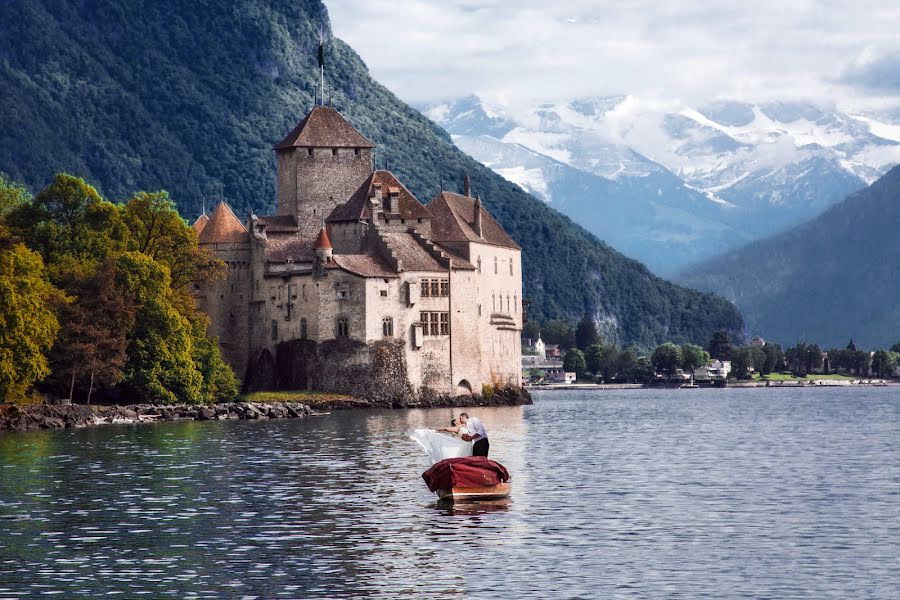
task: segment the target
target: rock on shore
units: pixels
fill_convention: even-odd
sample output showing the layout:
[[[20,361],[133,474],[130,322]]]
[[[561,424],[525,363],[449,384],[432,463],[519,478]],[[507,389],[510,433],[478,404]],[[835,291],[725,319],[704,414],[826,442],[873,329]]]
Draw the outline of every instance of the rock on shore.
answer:
[[[142,404],[119,406],[49,405],[44,404],[27,406],[0,405],[0,431],[20,431],[80,427],[114,423],[134,423],[191,420],[224,420],[302,418],[314,413],[308,404],[292,401],[276,402],[237,402],[209,405],[190,405],[186,404],[166,405]],[[412,400],[395,397],[391,399],[361,399],[346,397],[333,397],[315,402],[315,411],[369,408],[421,408],[511,406],[532,404],[531,396],[525,389],[512,387],[494,390],[490,395],[453,396],[422,394]]]
[[[16,406],[12,405],[0,406],[0,431],[26,431],[42,429],[81,427],[112,423],[133,423],[188,420],[230,420],[253,419],[302,418],[312,414],[309,405],[292,402],[250,403],[246,401],[211,405],[162,405],[142,404],[122,406],[48,405]]]

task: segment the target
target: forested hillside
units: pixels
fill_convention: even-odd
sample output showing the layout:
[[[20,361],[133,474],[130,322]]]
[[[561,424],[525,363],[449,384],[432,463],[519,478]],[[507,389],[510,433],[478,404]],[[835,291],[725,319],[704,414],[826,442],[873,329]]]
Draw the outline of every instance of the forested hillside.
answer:
[[[168,189],[185,218],[196,217],[205,198],[208,204],[222,195],[239,213],[272,211],[274,200],[274,160],[271,148],[298,122],[313,103],[319,26],[329,27],[325,6],[319,1],[258,0],[236,3],[214,0],[204,2],[117,0],[8,0],[0,4],[0,86],[4,91],[0,111],[0,170],[37,191],[61,170],[85,177],[110,199],[123,200],[137,189]],[[576,318],[590,312],[603,324],[608,338],[646,348],[665,340],[705,342],[713,330],[724,328],[738,335],[743,325],[738,310],[719,296],[698,293],[660,279],[453,147],[448,135],[372,79],[360,57],[341,41],[330,39],[327,48],[327,97],[354,125],[378,144],[378,166],[386,162],[422,201],[437,193],[441,179],[453,190],[467,172],[486,205],[523,248],[526,292],[534,318]],[[372,32],[386,38],[407,32]]]
[[[799,341],[813,342],[823,346],[843,347],[850,337],[863,348],[887,347],[900,340],[900,167],[896,167],[871,186],[852,195],[814,220],[780,235],[759,241],[686,272],[683,278],[685,282],[700,289],[720,290],[737,303],[745,315],[749,332],[789,345]]]

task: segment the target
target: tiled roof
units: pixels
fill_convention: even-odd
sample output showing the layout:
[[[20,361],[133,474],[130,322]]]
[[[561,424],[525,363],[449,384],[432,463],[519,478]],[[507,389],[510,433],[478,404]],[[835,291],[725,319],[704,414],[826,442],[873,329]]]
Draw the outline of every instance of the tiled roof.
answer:
[[[363,255],[337,254],[333,256],[332,264],[347,271],[364,277],[377,278],[395,278],[399,275],[392,269],[388,263],[378,256]]]
[[[313,240],[308,238],[291,238],[280,240],[268,240],[266,248],[266,260],[270,262],[284,263],[289,261],[298,262],[310,262],[314,261]]]
[[[199,235],[199,243],[226,243],[243,242],[249,240],[247,230],[233,212],[224,202],[220,202],[213,210]]]
[[[411,233],[381,233],[396,258],[402,261],[402,268],[408,271],[447,271],[446,267],[442,265],[415,239]]]
[[[478,236],[473,229],[475,199],[467,196],[449,192],[441,192],[428,203],[427,207],[432,215],[432,238],[437,242],[452,242],[469,241],[516,249],[521,249],[518,245],[493,218],[482,205],[482,236]]]
[[[422,218],[431,218],[431,214],[395,176],[388,171],[378,170],[373,173],[351,197],[347,202],[336,207],[326,220],[330,222],[345,221],[357,221],[363,219],[371,219],[371,215],[369,199],[373,187],[380,186],[383,194],[382,208],[388,216],[410,220]],[[389,194],[392,190],[398,194],[398,213],[387,213],[389,206]]]
[[[298,228],[297,221],[295,215],[273,215],[269,216],[258,216],[258,223],[265,227],[267,232],[295,232]]]
[[[437,243],[434,243],[436,247],[447,255],[452,259],[454,269],[470,270],[474,270],[477,268],[472,263]]]
[[[201,232],[209,220],[209,217],[204,213],[199,216],[196,220],[192,226],[196,234],[199,236]]]
[[[357,130],[336,110],[332,107],[324,106],[316,106],[306,116],[275,148],[277,150],[298,147],[324,147],[333,148],[338,147],[373,148],[375,145]]]

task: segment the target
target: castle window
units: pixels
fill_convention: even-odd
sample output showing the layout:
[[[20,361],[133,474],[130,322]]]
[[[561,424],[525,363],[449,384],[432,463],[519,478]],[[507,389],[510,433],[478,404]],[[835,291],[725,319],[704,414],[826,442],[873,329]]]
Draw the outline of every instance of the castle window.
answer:
[[[313,150],[312,148],[308,148],[307,151],[307,155],[309,156],[313,156]]]
[[[380,292],[380,296],[383,297],[387,297],[388,295],[388,291],[386,290],[381,290]]]
[[[496,311],[496,295],[494,294],[492,294],[492,309],[495,313]]]
[[[347,318],[342,317],[337,319],[337,338],[347,338],[349,335],[349,323]]]
[[[440,291],[440,282],[436,279],[431,279],[431,297],[438,297],[442,295]]]
[[[478,257],[477,260],[477,272],[480,273],[482,272],[482,261],[480,257]]]
[[[509,270],[510,276],[513,276],[513,260],[511,257],[509,260]]]
[[[334,157],[338,156],[338,152],[337,148],[333,148],[331,151],[333,157]]]
[[[271,334],[273,342],[278,340],[278,325],[277,320],[272,319],[271,324]]]
[[[444,335],[449,335],[449,313],[445,312],[422,312],[420,315],[420,321],[422,328],[423,335],[433,336]]]
[[[495,274],[498,274],[498,257],[494,257],[494,264]]]
[[[429,284],[429,280],[424,278],[421,282],[421,296],[423,297],[427,297],[430,295],[429,292],[430,289]]]
[[[477,305],[478,311],[478,316],[482,316],[482,307],[480,303]]]
[[[300,339],[303,340],[307,339],[308,332],[307,327],[307,318],[301,318],[300,325]]]
[[[450,295],[450,285],[449,280],[440,280],[440,296],[446,297]]]
[[[389,317],[383,318],[383,337],[393,337],[393,319]]]
[[[301,291],[302,299],[305,300],[307,299],[306,292],[306,284],[302,284]]]
[[[515,313],[518,313],[518,299],[517,295],[514,295],[513,300],[513,309]]]
[[[359,155],[360,157],[361,150],[360,148],[354,148],[354,155],[358,157]]]

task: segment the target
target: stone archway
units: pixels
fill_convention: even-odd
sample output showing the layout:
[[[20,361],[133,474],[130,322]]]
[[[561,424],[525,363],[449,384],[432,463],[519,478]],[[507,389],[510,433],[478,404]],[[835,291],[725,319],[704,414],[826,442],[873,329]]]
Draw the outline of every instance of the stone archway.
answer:
[[[471,396],[473,393],[471,385],[466,379],[462,379],[458,384],[456,388],[456,396]]]

